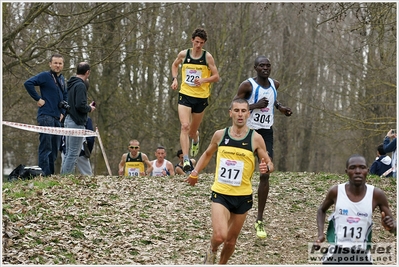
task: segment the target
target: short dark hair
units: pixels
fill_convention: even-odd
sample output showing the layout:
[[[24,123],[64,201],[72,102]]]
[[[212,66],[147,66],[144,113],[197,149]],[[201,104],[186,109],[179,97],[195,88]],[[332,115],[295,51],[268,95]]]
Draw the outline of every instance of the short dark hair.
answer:
[[[193,38],[198,37],[202,39],[206,42],[207,40],[207,35],[206,31],[202,28],[197,28],[197,30],[196,28],[192,34],[192,39],[195,39]]]
[[[87,71],[91,70],[90,69],[90,65],[86,62],[82,62],[78,64],[77,69],[77,70],[76,74],[81,75],[85,75]]]
[[[54,57],[56,58],[60,58],[64,59],[64,57],[60,54],[55,54],[51,55],[51,56],[49,60],[49,62],[53,62],[52,61]]]
[[[179,149],[176,154],[177,157],[179,158],[182,153],[183,155],[182,149]]]
[[[363,158],[366,164],[366,166],[368,166],[367,161],[365,157],[359,154],[354,154],[352,155],[347,159],[346,164],[346,168],[348,168],[350,159],[360,157],[358,158]]]
[[[259,61],[263,59],[265,59],[269,61],[270,63],[270,61],[266,56],[262,55],[257,57],[256,58],[254,62],[254,66],[255,66],[259,65]]]
[[[156,150],[161,149],[162,149],[166,151],[166,148],[163,146],[158,146]]]
[[[381,155],[386,155],[386,152],[384,151],[383,144],[380,144],[377,148],[378,153]]]
[[[235,98],[237,99],[233,99],[230,105],[229,111],[230,110],[231,110],[234,103],[246,103],[248,106],[248,110],[249,108],[249,104],[247,100],[243,98]]]

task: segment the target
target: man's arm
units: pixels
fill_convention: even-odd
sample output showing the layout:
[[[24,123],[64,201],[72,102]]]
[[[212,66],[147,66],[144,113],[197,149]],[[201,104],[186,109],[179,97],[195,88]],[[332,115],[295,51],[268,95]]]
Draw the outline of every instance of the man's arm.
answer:
[[[185,174],[182,168],[178,166],[176,166],[175,169],[175,174],[178,175],[184,175]]]
[[[63,75],[61,73],[60,77],[61,75],[60,79],[62,80],[62,83],[64,86],[63,90],[61,90],[63,95],[63,100],[67,102],[68,101],[67,97],[68,99],[68,93],[67,89],[65,85],[65,79]],[[66,114],[66,110],[65,109],[61,109],[62,111],[60,118],[61,121]]]
[[[88,113],[92,111],[92,110],[91,106],[87,103],[87,91],[86,87],[83,82],[78,84],[77,83],[75,90],[76,95],[75,96],[76,103],[75,104],[75,109],[80,112],[83,113]]]
[[[42,98],[41,97],[37,92],[35,88],[35,86],[40,86],[39,75],[35,75],[37,76],[34,76],[25,81],[24,86],[27,91],[32,98],[36,101],[38,101]]]
[[[324,226],[326,217],[326,213],[329,208],[336,202],[338,187],[336,184],[335,186],[331,187],[328,192],[324,200],[317,210],[317,219],[316,217],[318,232],[318,237],[315,243],[315,245],[320,246],[320,243],[324,242],[325,238],[324,231]]]
[[[214,134],[208,147],[206,150],[201,156],[196,165],[196,166],[189,176],[185,181],[189,183],[189,184],[193,186],[197,183],[198,179],[198,175],[201,170],[207,166],[214,153],[217,151],[218,145],[224,133],[224,129],[220,130],[217,130]]]
[[[124,153],[122,156],[121,160],[118,166],[118,174],[121,176],[125,175],[124,174],[124,168],[126,161],[127,153]]]
[[[187,50],[182,50],[178,55],[177,57],[172,64],[171,68],[172,78],[172,80],[173,78],[171,87],[174,91],[175,90],[178,88],[178,81],[177,76],[178,78],[178,72],[179,66],[183,61],[186,56],[187,52]]]
[[[147,155],[143,153],[140,154],[142,154],[142,158],[143,162],[147,165],[147,167],[145,171],[145,175],[148,175],[152,173],[153,167],[151,161],[149,160]]]
[[[203,83],[207,82],[208,83],[217,82],[221,79],[220,78],[213,56],[208,52],[206,52],[206,58],[209,69],[210,67],[211,72],[211,76],[207,78],[202,79],[201,83]]]
[[[274,105],[276,108],[277,109],[282,113],[287,116],[291,116],[292,114],[292,112],[290,108],[288,107],[283,106],[276,98],[276,100],[274,104]]]
[[[278,111],[279,110],[282,113],[287,116],[291,116],[292,114],[291,108],[283,106],[280,102],[276,99],[274,103],[274,105]],[[278,89],[280,85],[279,81],[273,79],[273,81],[275,85],[276,90]]]
[[[167,169],[169,173],[169,176],[174,176],[175,174],[174,167],[173,165],[169,160],[166,165]]]
[[[37,75],[32,77],[25,81],[24,86],[27,91],[32,98],[37,102],[37,106],[41,108],[44,104],[45,106],[45,100],[41,98],[41,97],[37,92],[35,88],[35,86],[39,86],[42,84],[41,80],[41,76],[44,74],[39,74]]]
[[[246,80],[242,82],[239,87],[236,96],[235,95],[234,99],[249,99],[252,93],[253,89],[251,83],[247,80]],[[249,109],[251,110],[255,109],[259,109],[267,107],[269,102],[267,98],[264,97],[260,99],[255,103],[249,105]]]
[[[378,206],[382,215],[381,222],[384,228],[390,232],[396,235],[396,230],[397,226],[389,206],[387,198],[385,194],[382,190],[378,188],[374,188],[373,197],[373,211],[376,205],[377,206]]]
[[[247,80],[246,80],[242,82],[239,87],[236,95],[233,100],[236,99],[248,99],[252,93],[252,87],[251,83]]]
[[[384,139],[383,144],[383,148],[386,153],[392,152],[396,150],[396,134],[392,134],[391,129],[387,134],[385,138]],[[390,142],[391,138],[395,138],[392,141],[391,140]]]

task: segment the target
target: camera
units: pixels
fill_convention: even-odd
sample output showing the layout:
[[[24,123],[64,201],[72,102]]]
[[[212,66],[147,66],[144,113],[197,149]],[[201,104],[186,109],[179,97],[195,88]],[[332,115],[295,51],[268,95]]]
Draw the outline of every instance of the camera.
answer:
[[[393,134],[397,133],[396,132],[395,129],[392,129],[391,132]]]
[[[67,101],[63,101],[59,102],[58,108],[59,107],[60,108],[64,108],[65,110],[69,110],[70,108],[70,106]]]

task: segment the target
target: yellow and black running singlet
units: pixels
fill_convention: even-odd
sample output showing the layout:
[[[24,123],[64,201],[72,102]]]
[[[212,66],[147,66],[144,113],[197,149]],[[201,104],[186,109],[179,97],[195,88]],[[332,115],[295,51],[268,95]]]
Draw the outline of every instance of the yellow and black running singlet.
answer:
[[[234,139],[229,134],[230,127],[225,129],[225,133],[218,147],[216,163],[217,163],[214,182],[211,188],[212,190],[221,194],[225,194],[235,196],[243,196],[252,194],[252,186],[251,182],[253,173],[255,169],[255,157],[252,145],[253,135],[254,132],[251,128],[243,139]]]
[[[140,176],[140,172],[144,172],[144,164],[142,158],[141,152],[139,152],[137,157],[135,158],[130,157],[130,153],[128,153],[126,159],[124,176],[128,177],[129,176]]]
[[[207,64],[206,57],[206,50],[204,50],[200,58],[196,59],[191,58],[190,53],[192,49],[188,49],[186,56],[183,62],[182,69],[182,79],[180,93],[189,96],[199,98],[208,98],[210,94],[210,83],[204,83],[197,87],[194,83],[194,78],[207,78],[211,76],[211,72]]]

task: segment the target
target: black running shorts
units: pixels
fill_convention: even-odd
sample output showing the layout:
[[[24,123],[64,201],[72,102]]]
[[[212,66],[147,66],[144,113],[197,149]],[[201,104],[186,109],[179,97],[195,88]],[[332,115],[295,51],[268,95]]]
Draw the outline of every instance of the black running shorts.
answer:
[[[221,204],[227,208],[231,213],[238,214],[243,214],[245,213],[252,208],[253,204],[253,199],[252,195],[244,196],[232,196],[220,194],[213,191],[212,190],[211,198],[210,198],[213,202]]]
[[[208,98],[198,98],[189,96],[179,93],[179,95],[178,104],[183,105],[189,107],[191,107],[192,111],[190,112],[195,113],[202,113],[208,105]]]

